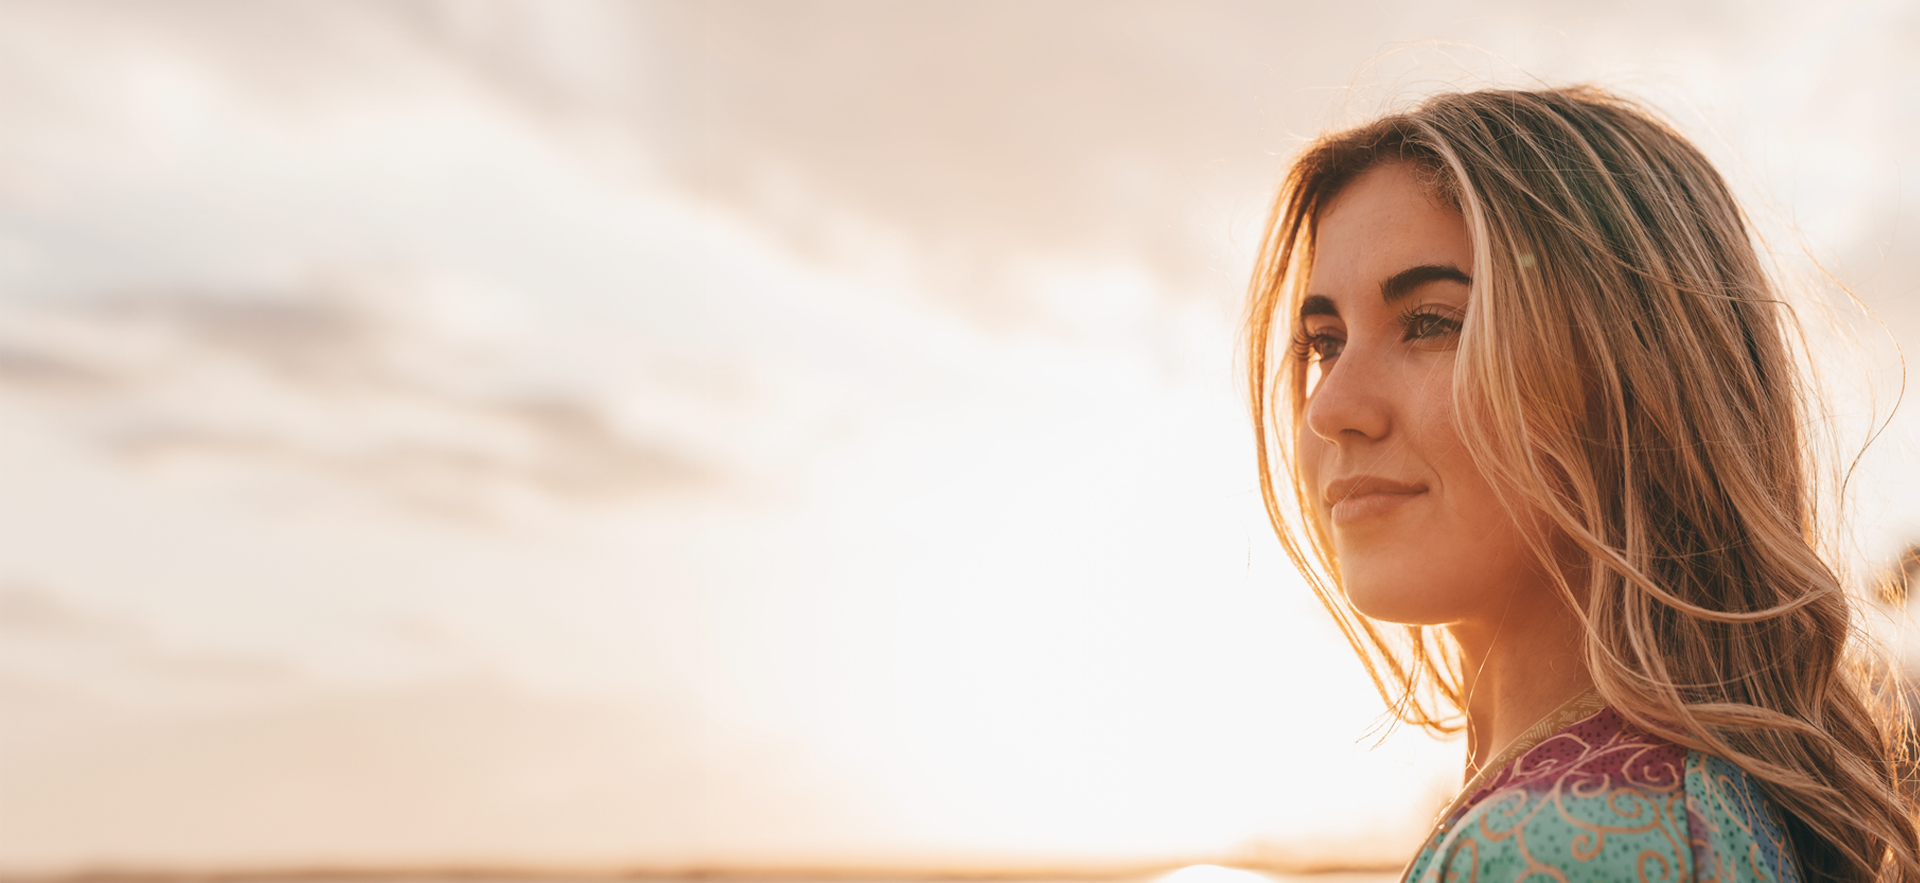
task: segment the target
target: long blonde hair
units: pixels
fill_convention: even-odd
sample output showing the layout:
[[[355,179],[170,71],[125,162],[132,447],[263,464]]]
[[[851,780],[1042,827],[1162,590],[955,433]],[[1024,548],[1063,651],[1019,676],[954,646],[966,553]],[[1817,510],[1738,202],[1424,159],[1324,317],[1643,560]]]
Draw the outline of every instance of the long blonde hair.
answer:
[[[1308,397],[1309,363],[1288,353],[1288,333],[1311,268],[1316,218],[1360,172],[1385,163],[1406,163],[1467,222],[1473,246],[1473,290],[1454,370],[1455,420],[1476,462],[1513,510],[1544,512],[1552,530],[1530,539],[1541,562],[1565,561],[1570,547],[1589,567],[1547,569],[1584,624],[1584,658],[1598,691],[1631,722],[1674,742],[1727,758],[1755,777],[1786,816],[1803,872],[1811,879],[1920,883],[1920,842],[1901,786],[1909,768],[1901,719],[1850,656],[1850,600],[1821,547],[1823,508],[1816,498],[1804,337],[1758,256],[1747,220],[1720,175],[1694,146],[1649,112],[1608,92],[1585,88],[1441,94],[1408,111],[1317,139],[1296,159],[1278,194],[1252,276],[1246,350],[1262,492],[1280,539],[1401,719],[1439,732],[1460,729],[1464,681],[1458,650],[1438,627],[1382,625],[1357,612],[1339,589],[1338,562],[1295,469],[1295,432]],[[1276,490],[1275,472],[1286,475],[1291,493]]]

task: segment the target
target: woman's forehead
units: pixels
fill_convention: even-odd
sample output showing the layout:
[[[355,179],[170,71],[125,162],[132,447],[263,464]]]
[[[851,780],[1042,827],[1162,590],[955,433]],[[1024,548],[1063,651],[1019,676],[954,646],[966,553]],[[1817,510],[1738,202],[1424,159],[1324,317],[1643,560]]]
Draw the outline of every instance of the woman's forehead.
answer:
[[[1411,269],[1426,268],[1426,281],[1447,276],[1436,268],[1451,268],[1462,277],[1471,278],[1472,244],[1465,222],[1459,214],[1432,197],[1411,164],[1398,163],[1371,168],[1341,190],[1317,219],[1311,274],[1306,295],[1343,300],[1361,293],[1377,293],[1389,301],[1406,286],[1391,283]]]

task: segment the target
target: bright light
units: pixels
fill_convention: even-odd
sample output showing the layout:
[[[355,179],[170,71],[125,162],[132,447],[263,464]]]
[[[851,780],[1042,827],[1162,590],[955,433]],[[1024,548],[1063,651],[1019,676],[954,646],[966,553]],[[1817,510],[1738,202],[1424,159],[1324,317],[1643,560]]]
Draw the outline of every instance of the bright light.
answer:
[[[1272,879],[1256,872],[1230,868],[1208,864],[1202,864],[1185,867],[1161,877],[1159,883],[1272,883]]]

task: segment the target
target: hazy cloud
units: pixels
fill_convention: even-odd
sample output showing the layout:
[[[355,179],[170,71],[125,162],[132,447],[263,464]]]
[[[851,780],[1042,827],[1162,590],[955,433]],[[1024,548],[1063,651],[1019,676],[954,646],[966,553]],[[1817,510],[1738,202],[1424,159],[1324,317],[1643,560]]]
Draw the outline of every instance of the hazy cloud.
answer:
[[[144,623],[124,613],[93,609],[55,592],[28,584],[0,584],[0,718],[6,721],[0,741],[14,744],[56,719],[77,713],[172,711],[228,707],[279,694],[302,682],[297,672],[273,660],[193,650],[167,643]]]
[[[609,500],[707,486],[716,476],[689,453],[626,428],[589,393],[561,388],[525,388],[475,381],[487,375],[488,351],[453,340],[386,305],[407,292],[363,283],[335,282],[287,293],[256,295],[160,293],[14,305],[0,350],[0,386],[43,406],[54,406],[100,447],[133,463],[153,464],[181,459],[292,470],[328,481],[348,483],[447,514],[483,515],[505,495],[527,494],[559,501]]]

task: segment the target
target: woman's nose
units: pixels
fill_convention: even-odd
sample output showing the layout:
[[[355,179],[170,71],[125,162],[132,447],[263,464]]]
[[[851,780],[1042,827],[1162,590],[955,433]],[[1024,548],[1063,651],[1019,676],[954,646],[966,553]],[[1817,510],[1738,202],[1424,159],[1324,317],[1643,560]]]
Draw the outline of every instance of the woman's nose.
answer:
[[[1366,349],[1350,347],[1331,365],[1324,367],[1317,386],[1310,391],[1305,413],[1305,422],[1309,430],[1322,439],[1335,444],[1375,441],[1385,437],[1391,426],[1390,382],[1379,359],[1371,358]]]

